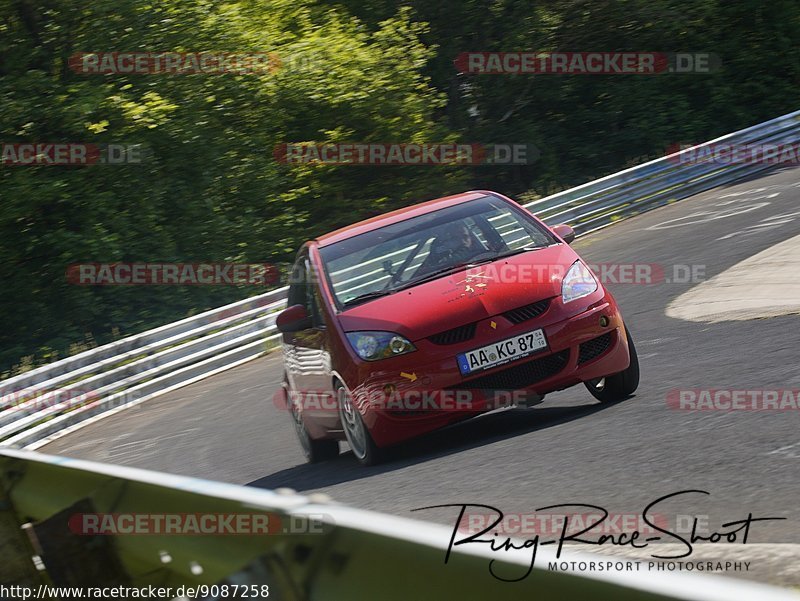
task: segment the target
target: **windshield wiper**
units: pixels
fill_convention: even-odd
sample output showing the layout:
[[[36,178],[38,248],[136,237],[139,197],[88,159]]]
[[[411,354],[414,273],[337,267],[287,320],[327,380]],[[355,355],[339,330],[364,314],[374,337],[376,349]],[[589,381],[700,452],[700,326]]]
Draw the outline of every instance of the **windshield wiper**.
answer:
[[[357,296],[346,301],[342,303],[344,307],[346,307],[376,298],[382,297],[391,294],[395,289],[391,289],[389,290],[380,290],[368,292]]]
[[[505,253],[501,253],[485,260],[481,260],[480,263],[491,262],[500,259],[523,253],[541,249],[547,246],[528,246],[520,248],[507,251]]]

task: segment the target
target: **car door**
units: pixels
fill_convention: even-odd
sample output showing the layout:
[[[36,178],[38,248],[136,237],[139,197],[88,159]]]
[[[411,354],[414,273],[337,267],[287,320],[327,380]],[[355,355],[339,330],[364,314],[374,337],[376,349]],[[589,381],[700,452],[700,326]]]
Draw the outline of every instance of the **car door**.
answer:
[[[285,362],[290,391],[296,394],[303,403],[303,410],[322,418],[329,414],[336,416],[335,407],[332,401],[331,380],[331,364],[328,339],[328,331],[319,305],[321,298],[316,289],[316,276],[310,263],[307,252],[303,252],[298,258],[293,268],[290,286],[287,297],[288,306],[303,305],[311,318],[311,327],[294,332],[285,332],[282,337]]]

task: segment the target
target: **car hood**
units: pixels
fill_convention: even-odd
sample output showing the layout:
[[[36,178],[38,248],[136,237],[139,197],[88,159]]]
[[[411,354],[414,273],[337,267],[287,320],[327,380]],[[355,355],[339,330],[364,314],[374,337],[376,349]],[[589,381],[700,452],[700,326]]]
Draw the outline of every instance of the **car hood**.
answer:
[[[461,270],[434,280],[358,305],[338,314],[344,331],[374,330],[395,332],[415,341],[452,328],[477,321],[544,299],[560,295],[562,280],[570,266],[578,259],[578,255],[566,243],[552,246]]]

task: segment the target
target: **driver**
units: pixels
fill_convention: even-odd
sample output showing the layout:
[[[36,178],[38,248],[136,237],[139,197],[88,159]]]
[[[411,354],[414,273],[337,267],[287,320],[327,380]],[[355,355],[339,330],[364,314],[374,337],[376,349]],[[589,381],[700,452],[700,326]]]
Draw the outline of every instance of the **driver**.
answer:
[[[434,243],[435,247],[432,254],[434,254],[438,265],[455,264],[468,261],[483,250],[479,248],[474,236],[463,222],[451,224],[445,228],[442,234],[438,237]]]

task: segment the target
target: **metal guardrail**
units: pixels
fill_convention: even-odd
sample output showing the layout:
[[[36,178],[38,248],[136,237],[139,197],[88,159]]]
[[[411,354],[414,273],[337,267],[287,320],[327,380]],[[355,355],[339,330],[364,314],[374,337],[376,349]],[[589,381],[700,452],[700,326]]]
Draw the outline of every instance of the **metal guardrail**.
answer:
[[[798,601],[800,597],[788,590],[716,576],[659,571],[583,571],[578,567],[550,569],[550,562],[609,562],[620,558],[565,552],[558,559],[552,547],[539,547],[531,574],[517,582],[502,582],[491,573],[513,580],[524,575],[531,563],[531,548],[492,552],[486,545],[455,545],[444,563],[454,533],[452,527],[354,509],[334,503],[322,495],[300,496],[289,490],[270,491],[11,449],[0,451],[0,551],[6,551],[0,564],[0,583],[50,592],[36,597],[55,600],[56,596],[42,586],[77,587],[170,587],[174,598],[182,587],[220,586],[218,595],[184,595],[195,599],[242,598],[231,594],[232,585],[258,587],[245,596],[264,599],[261,585],[269,585],[269,598],[288,601],[379,599],[389,601],[415,599],[595,599],[599,601],[745,601]],[[164,525],[168,516],[222,517],[236,515],[257,516],[269,525],[268,534],[254,532],[247,522],[221,534],[196,535],[191,529],[153,527],[157,515]],[[87,530],[86,524],[102,525],[105,521],[85,519],[99,515],[112,517],[113,524],[123,525],[122,516],[143,516],[145,527],[100,526],[104,534]]]
[[[117,341],[24,373],[0,382],[0,444],[35,448],[92,421],[250,360],[265,352],[267,345],[278,337],[274,324],[276,314],[285,304],[286,288],[281,288]]]
[[[274,322],[276,312],[285,306],[285,287],[105,345],[27,372],[0,382],[0,443],[34,449],[80,426],[153,397],[238,365],[260,355],[269,342],[278,338]],[[770,167],[764,164],[681,163],[679,152],[524,205],[547,223],[569,223],[579,236],[606,227],[618,221],[759,172]],[[800,110],[693,147],[695,152],[722,144],[782,144],[800,142]]]
[[[777,118],[602,178],[524,205],[529,210],[550,224],[569,223],[579,236],[607,226],[619,220],[633,216],[768,169],[772,166],[764,163],[729,163],[680,161],[682,157],[727,144],[740,146],[796,143],[800,141],[800,110]]]

